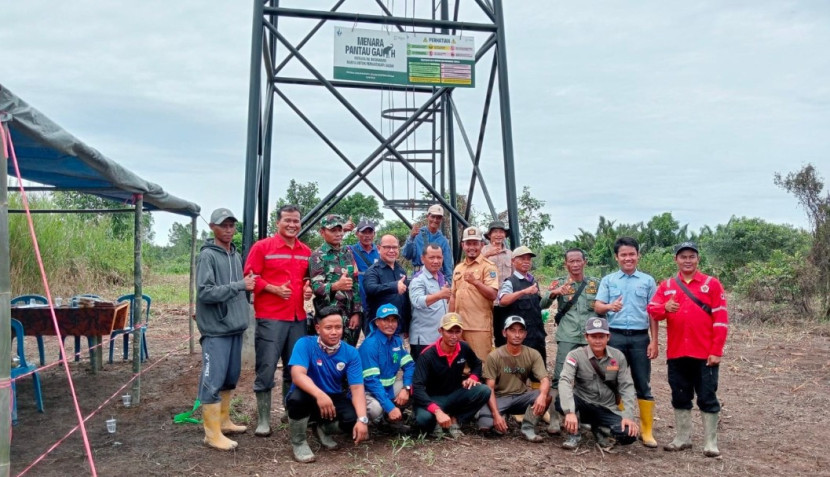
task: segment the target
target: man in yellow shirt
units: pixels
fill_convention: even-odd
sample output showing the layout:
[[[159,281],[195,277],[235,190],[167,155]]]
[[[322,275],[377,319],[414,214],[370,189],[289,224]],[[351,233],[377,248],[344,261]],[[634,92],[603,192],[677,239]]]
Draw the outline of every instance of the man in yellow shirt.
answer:
[[[493,348],[493,302],[496,298],[499,286],[496,265],[482,255],[483,237],[480,230],[475,226],[466,228],[463,232],[461,242],[466,258],[454,268],[449,310],[460,314],[464,324],[464,330],[462,338],[483,362]]]

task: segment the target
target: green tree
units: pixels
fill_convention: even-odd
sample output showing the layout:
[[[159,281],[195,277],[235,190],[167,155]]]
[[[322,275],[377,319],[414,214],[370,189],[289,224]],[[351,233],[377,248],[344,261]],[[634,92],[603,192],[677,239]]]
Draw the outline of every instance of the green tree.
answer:
[[[532,249],[539,250],[544,246],[544,239],[543,234],[546,231],[555,229],[552,223],[550,214],[541,212],[546,202],[531,195],[529,186],[524,186],[523,191],[518,201],[519,205],[519,214],[518,218],[521,234],[521,241]]]
[[[55,205],[60,208],[77,210],[92,209],[134,209],[134,207],[118,202],[93,195],[74,191],[54,192],[52,195]],[[112,232],[113,238],[120,239],[132,237],[134,233],[134,214],[126,213],[91,213],[77,214],[81,221],[97,224],[108,223]],[[153,227],[154,219],[151,213],[142,213],[142,241],[149,244],[154,238]]]
[[[365,195],[359,192],[356,192],[347,196],[331,209],[331,213],[340,215],[346,219],[350,218],[356,223],[362,219],[367,219],[378,223],[383,219],[383,215],[380,210],[378,201],[376,197],[369,195]]]
[[[805,210],[812,229],[811,233],[813,242],[807,259],[816,267],[818,288],[821,304],[820,316],[825,320],[830,320],[830,191],[823,193],[824,184],[812,164],[808,164],[797,172],[792,172],[783,177],[776,172],[774,183],[794,195]]]

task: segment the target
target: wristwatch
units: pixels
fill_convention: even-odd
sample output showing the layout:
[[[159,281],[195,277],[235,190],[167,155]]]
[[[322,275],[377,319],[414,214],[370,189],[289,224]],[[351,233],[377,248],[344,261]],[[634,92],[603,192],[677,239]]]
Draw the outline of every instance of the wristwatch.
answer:
[[[364,424],[368,424],[369,421],[368,418],[369,417],[363,416],[357,418],[357,421]]]

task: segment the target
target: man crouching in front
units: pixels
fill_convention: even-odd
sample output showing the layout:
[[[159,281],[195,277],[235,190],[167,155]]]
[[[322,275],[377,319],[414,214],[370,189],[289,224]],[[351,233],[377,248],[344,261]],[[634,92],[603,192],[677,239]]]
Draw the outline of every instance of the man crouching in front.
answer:
[[[340,430],[346,433],[351,432],[355,445],[368,438],[368,422],[361,363],[357,349],[342,341],[343,331],[342,311],[333,305],[318,310],[315,327],[318,336],[306,336],[297,341],[288,364],[291,368],[292,385],[286,397],[285,407],[289,418],[289,429],[294,459],[302,463],[314,462],[315,457],[307,442],[307,428],[310,417],[316,424],[316,432],[323,447],[330,450],[336,449],[339,444],[330,436]],[[348,382],[349,390],[343,390],[343,382]]]

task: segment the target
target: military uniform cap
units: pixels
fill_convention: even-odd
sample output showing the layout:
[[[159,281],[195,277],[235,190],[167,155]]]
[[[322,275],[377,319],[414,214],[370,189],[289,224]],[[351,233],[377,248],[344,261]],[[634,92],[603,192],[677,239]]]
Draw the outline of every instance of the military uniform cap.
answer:
[[[334,214],[329,214],[324,217],[321,221],[321,227],[327,229],[332,229],[338,226],[342,227],[345,222],[341,216]]]

